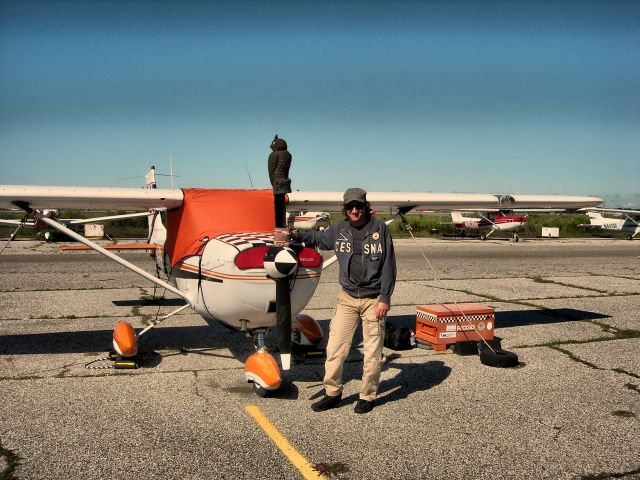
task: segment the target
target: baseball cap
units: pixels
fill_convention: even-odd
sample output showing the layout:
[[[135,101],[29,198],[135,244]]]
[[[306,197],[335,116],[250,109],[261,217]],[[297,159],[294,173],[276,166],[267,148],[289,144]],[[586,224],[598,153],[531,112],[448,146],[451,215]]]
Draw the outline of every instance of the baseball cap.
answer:
[[[360,188],[350,188],[345,191],[344,196],[344,206],[352,202],[358,202],[366,205],[367,201],[366,196],[367,192]]]

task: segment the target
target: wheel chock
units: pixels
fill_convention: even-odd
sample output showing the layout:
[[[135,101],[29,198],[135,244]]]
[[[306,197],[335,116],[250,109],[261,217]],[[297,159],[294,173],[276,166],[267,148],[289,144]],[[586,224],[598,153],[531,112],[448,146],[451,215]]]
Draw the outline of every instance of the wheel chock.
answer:
[[[139,366],[137,362],[130,358],[126,358],[128,359],[115,359],[113,367],[116,369],[135,369],[139,368]]]
[[[107,359],[113,362],[113,369],[136,369],[140,367],[140,365],[137,361],[137,355],[134,357],[129,357],[125,358],[121,356],[114,351],[108,351]]]
[[[303,345],[294,343],[292,346],[292,352],[296,357],[303,358],[322,358],[326,357],[326,349],[317,347],[312,345]]]
[[[303,357],[306,358],[325,358],[326,356],[326,349],[313,349],[315,350],[310,350],[303,353]]]

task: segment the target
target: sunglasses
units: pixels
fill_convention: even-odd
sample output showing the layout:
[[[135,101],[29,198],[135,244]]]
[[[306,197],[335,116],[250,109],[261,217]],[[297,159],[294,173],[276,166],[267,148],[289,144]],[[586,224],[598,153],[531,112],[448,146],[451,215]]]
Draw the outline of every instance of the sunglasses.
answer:
[[[354,208],[356,208],[358,210],[363,210],[365,205],[363,203],[359,202],[351,202],[343,206],[346,211],[350,211]]]

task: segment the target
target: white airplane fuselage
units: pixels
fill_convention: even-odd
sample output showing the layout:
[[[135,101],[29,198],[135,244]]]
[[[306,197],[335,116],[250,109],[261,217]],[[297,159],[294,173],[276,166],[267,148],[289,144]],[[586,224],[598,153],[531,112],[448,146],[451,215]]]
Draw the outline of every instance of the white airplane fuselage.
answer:
[[[242,241],[242,236],[223,235],[213,238],[206,243],[200,254],[186,257],[176,263],[168,272],[170,281],[189,298],[196,311],[206,319],[221,321],[231,327],[250,331],[276,325],[276,282],[267,275],[263,264],[264,254],[273,243],[271,234],[261,234],[261,240],[256,240],[252,243]],[[291,294],[291,312],[293,317],[301,312],[311,299],[319,282],[322,268],[322,257],[315,249],[303,248],[298,251],[299,261],[297,269],[290,283]]]
[[[590,225],[600,227],[603,229],[610,230],[619,231],[631,234],[636,234],[640,233],[640,226],[628,218],[615,218],[605,217],[599,212],[590,211],[586,213],[589,217]]]

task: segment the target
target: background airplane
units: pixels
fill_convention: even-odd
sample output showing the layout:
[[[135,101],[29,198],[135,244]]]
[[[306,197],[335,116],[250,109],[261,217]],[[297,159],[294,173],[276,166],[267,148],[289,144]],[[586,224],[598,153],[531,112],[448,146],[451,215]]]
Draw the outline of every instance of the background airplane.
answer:
[[[518,215],[509,210],[498,210],[494,211],[487,211],[483,213],[477,212],[482,216],[478,217],[467,217],[462,214],[471,212],[451,211],[452,222],[451,224],[457,231],[458,235],[464,236],[467,230],[477,230],[481,231],[480,239],[485,240],[492,234],[497,231],[510,232],[513,240],[517,242],[519,239],[518,233],[527,221],[526,216]]]
[[[307,344],[320,344],[323,331],[311,317],[299,315],[313,296],[322,272],[333,260],[325,261],[317,250],[300,245],[275,245],[273,194],[271,190],[179,189],[154,189],[28,186],[0,185],[0,208],[20,208],[35,220],[63,233],[185,300],[185,305],[156,320],[138,333],[127,322],[117,322],[113,334],[113,345],[120,359],[136,356],[139,338],[153,327],[190,306],[205,319],[215,320],[253,336],[256,352],[246,360],[244,372],[257,394],[262,396],[280,387],[282,376],[276,360],[267,352],[265,338],[272,327],[278,325],[277,341],[282,369],[289,369],[292,345],[292,324]],[[157,275],[153,275],[63,225],[49,207],[64,209],[137,211],[150,217],[150,237],[158,244],[153,256],[157,264]],[[494,209],[519,207],[576,208],[598,205],[603,201],[597,197],[548,195],[512,195],[402,192],[371,192],[367,195],[373,210],[393,214],[390,222],[415,208],[439,210]],[[341,211],[343,192],[294,192],[288,195],[288,209],[295,211]],[[163,226],[159,212],[166,208],[167,226]]]
[[[484,240],[497,231],[502,231],[511,233],[513,240],[517,242],[520,238],[517,234],[525,225],[529,213],[554,213],[566,211],[565,209],[553,208],[530,208],[517,208],[485,210],[480,211],[478,210],[466,212],[456,211],[451,211],[452,222],[443,224],[451,225],[457,229],[458,235],[464,236],[467,230],[477,230],[489,233],[484,233],[480,235],[480,239]],[[467,217],[463,215],[465,213],[477,213],[481,217]]]
[[[585,211],[589,218],[590,224],[579,224],[580,227],[594,228],[606,230],[618,231],[627,233],[627,239],[632,240],[640,231],[640,211],[636,210],[601,208],[596,208],[591,207],[580,209],[580,211]],[[607,214],[606,218],[603,214]]]

